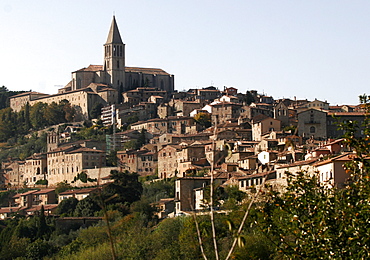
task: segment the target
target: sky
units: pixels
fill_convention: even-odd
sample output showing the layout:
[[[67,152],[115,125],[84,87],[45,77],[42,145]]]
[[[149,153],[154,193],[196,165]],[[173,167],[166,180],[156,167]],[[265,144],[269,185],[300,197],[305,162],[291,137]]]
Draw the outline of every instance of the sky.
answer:
[[[192,0],[182,1],[160,0],[109,0],[101,1],[67,0],[61,1],[39,0],[34,1],[0,0],[0,86],[4,85],[10,90],[29,90],[53,94],[71,80],[71,72],[93,64],[103,64],[103,45],[106,41],[110,25],[114,14],[123,40],[126,45],[126,66],[160,68],[175,76],[175,87],[178,91],[214,86],[220,89],[233,86],[243,93],[250,89],[277,98],[291,98],[328,101],[330,105],[359,104],[358,96],[365,93],[370,94],[370,1],[334,0],[287,1],[283,0],[212,0]]]

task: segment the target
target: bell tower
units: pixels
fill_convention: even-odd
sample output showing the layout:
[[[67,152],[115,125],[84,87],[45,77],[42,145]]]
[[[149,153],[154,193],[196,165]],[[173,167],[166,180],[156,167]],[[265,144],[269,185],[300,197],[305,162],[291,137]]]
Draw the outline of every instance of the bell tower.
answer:
[[[113,18],[111,25],[106,43],[104,45],[104,66],[106,81],[107,84],[114,88],[118,91],[119,99],[120,99],[122,91],[125,89],[125,45],[122,40],[120,34],[116,21],[115,16]]]

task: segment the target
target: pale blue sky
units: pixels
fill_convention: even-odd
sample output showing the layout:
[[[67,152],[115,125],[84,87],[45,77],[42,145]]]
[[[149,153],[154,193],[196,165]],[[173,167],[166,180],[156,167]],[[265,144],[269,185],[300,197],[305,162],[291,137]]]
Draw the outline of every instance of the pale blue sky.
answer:
[[[60,1],[40,0],[30,1],[0,0],[0,84],[12,90],[32,90],[51,94],[57,92],[57,85],[66,85],[71,77],[71,72],[92,64],[103,64],[103,48],[114,12],[126,49],[126,66],[132,66],[161,68],[175,76],[175,89],[180,90],[213,85],[221,89],[225,86],[234,86],[241,92],[254,89],[277,98],[286,97],[290,98],[327,100],[332,105],[358,103],[358,95],[365,93],[370,94],[370,1],[293,0],[289,1],[268,0],[182,1],[159,0],[103,1]]]

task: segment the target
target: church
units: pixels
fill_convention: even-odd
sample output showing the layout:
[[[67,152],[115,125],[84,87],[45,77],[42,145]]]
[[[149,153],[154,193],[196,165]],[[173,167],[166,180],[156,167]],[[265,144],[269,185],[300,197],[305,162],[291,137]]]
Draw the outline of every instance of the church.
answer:
[[[78,115],[77,121],[89,118],[89,112],[94,104],[100,103],[104,106],[112,104],[117,104],[122,102],[122,93],[141,87],[148,87],[153,88],[171,93],[174,91],[174,76],[161,69],[155,68],[127,67],[125,63],[125,45],[122,40],[115,17],[113,17],[107,39],[103,46],[104,54],[104,58],[103,65],[89,65],[88,67],[72,72],[72,80],[64,87],[58,90],[57,94],[51,95],[34,92],[28,92],[13,96],[10,100],[10,105],[13,110],[17,112],[28,102],[31,105],[40,102],[47,103],[58,102],[64,99],[68,100],[75,109]]]

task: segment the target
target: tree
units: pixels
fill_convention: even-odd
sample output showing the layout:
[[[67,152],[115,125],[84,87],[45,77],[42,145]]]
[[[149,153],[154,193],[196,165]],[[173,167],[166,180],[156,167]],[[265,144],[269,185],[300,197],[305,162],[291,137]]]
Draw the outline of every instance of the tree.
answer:
[[[72,189],[73,187],[65,181],[66,182],[61,182],[57,183],[55,190],[55,191],[57,195],[62,192]]]
[[[101,210],[101,208],[98,204],[96,200],[96,199],[91,196],[89,196],[81,200],[77,203],[74,213],[74,216],[79,217],[91,217],[95,215],[95,213]]]
[[[64,112],[61,107],[61,106],[54,102],[53,102],[45,107],[44,116],[46,121],[48,125],[54,125],[65,122],[64,113]]]
[[[370,255],[369,239],[368,235],[370,228],[370,180],[369,176],[370,170],[370,145],[369,141],[370,129],[370,122],[368,116],[363,123],[364,129],[364,137],[354,138],[359,125],[354,122],[345,122],[340,126],[345,130],[344,141],[355,153],[351,162],[345,164],[345,169],[348,174],[348,179],[345,187],[341,189],[337,188],[328,188],[319,181],[318,176],[301,172],[295,175],[290,175],[286,191],[281,193],[271,190],[267,193],[266,202],[261,208],[262,217],[257,222],[269,239],[277,245],[275,255],[279,258],[295,259],[299,258],[312,259],[368,259]],[[369,96],[361,96],[362,105],[369,112]]]
[[[199,113],[194,116],[194,120],[200,124],[202,126],[206,128],[210,127],[211,125],[211,115],[208,113],[201,112]]]
[[[91,109],[90,113],[90,117],[94,119],[100,117],[101,113],[101,108],[102,110],[103,106],[102,104],[97,102],[96,104],[95,102]]]
[[[115,170],[112,170],[110,175],[113,182],[108,184],[103,187],[102,194],[104,199],[113,198],[109,200],[109,204],[118,203],[126,203],[130,204],[135,201],[139,200],[141,196],[143,190],[142,185],[138,180],[138,174],[128,172],[127,170],[123,172],[119,172]]]
[[[146,144],[146,130],[143,128],[142,128],[138,139],[137,140],[137,149],[138,149],[144,145]]]
[[[26,255],[26,259],[33,260],[37,260],[42,259],[46,256],[53,252],[55,249],[47,242],[43,240],[39,239],[37,239],[37,240],[27,246]]]
[[[57,212],[57,214],[62,215],[72,216],[75,209],[79,201],[75,198],[74,197],[70,197],[70,198],[65,199],[61,201],[58,205]]]
[[[107,166],[117,166],[117,160],[118,162],[117,154],[117,150],[111,150],[107,156]]]
[[[254,97],[250,91],[247,91],[245,99],[246,104],[249,105],[254,102],[255,102],[255,98]]]
[[[49,229],[49,228],[46,222],[45,214],[44,209],[44,205],[42,205],[39,214],[37,224],[37,232],[36,237],[38,238],[42,238],[48,233]]]
[[[46,126],[47,125],[47,121],[44,115],[47,104],[40,102],[38,102],[31,107],[30,112],[30,119],[32,126],[36,129],[40,129]]]
[[[71,105],[68,100],[64,100],[60,101],[60,104],[63,108],[65,120],[68,122],[73,122],[75,117],[76,112],[74,108]]]

